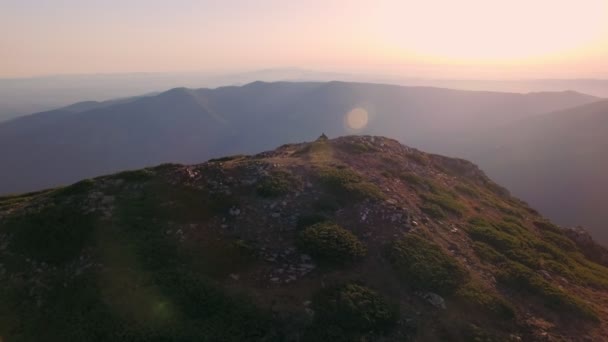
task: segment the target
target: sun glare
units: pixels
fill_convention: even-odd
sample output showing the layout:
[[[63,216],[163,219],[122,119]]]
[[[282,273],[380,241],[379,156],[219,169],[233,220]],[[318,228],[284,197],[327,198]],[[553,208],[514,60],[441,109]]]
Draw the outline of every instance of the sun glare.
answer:
[[[566,58],[592,50],[605,47],[608,35],[608,0],[512,0],[508,1],[490,0],[470,0],[452,1],[430,0],[423,2],[406,1],[402,4],[399,11],[392,10],[379,15],[383,22],[381,30],[378,35],[383,41],[384,47],[400,55],[410,57],[414,56],[426,60],[433,59],[446,62],[474,62],[515,61],[556,58]]]
[[[353,109],[345,115],[345,121],[348,128],[352,130],[360,130],[366,127],[368,123],[369,117],[368,112],[364,109],[359,107]]]

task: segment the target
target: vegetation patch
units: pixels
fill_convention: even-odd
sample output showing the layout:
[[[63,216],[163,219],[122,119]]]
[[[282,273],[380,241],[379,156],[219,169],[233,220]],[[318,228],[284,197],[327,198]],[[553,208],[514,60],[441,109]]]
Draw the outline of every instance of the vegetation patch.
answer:
[[[57,189],[53,192],[53,196],[57,197],[70,196],[74,196],[86,194],[88,191],[92,190],[95,185],[95,181],[91,179],[85,179],[69,186]]]
[[[422,212],[428,215],[433,218],[438,220],[447,218],[447,216],[441,207],[435,204],[429,203],[425,204],[423,204],[420,208]]]
[[[381,190],[373,184],[364,180],[359,174],[347,168],[339,168],[325,168],[319,171],[319,175],[321,182],[331,194],[342,200],[382,199],[385,197]]]
[[[466,184],[459,184],[454,187],[457,192],[465,196],[472,198],[480,198],[481,196],[477,189],[476,190],[473,186]]]
[[[378,148],[370,144],[367,144],[363,142],[355,141],[345,141],[339,145],[340,148],[346,152],[356,154],[360,154],[374,152],[378,152],[379,150]]]
[[[356,284],[347,284],[322,290],[313,297],[312,307],[315,311],[315,320],[308,334],[308,340],[317,340],[331,336],[335,334],[347,339],[359,337],[362,333],[374,332],[379,333],[388,331],[396,324],[398,317],[398,310],[396,306],[390,305],[386,299],[375,291],[362,285]]]
[[[297,183],[293,176],[286,172],[280,171],[276,171],[271,174],[267,177],[262,180],[258,185],[256,189],[257,194],[262,197],[269,198],[277,197],[285,194],[289,192]]]
[[[416,290],[431,291],[441,294],[450,294],[457,290],[460,285],[468,278],[468,273],[461,267],[459,263],[445,253],[439,246],[416,234],[408,234],[404,238],[393,243],[389,251],[389,258],[391,263],[401,279],[410,286]]]
[[[366,255],[367,250],[363,243],[352,233],[336,224],[329,222],[320,222],[305,229],[300,232],[297,239],[297,244],[300,249],[321,260],[336,263],[345,263],[354,261],[362,258]]]
[[[430,162],[429,158],[423,153],[419,152],[416,151],[409,154],[408,153],[408,158],[413,161],[420,165],[427,166]]]
[[[299,229],[303,229],[318,223],[324,222],[329,220],[327,216],[321,214],[315,213],[313,214],[308,214],[299,216],[297,220],[297,228]]]
[[[489,289],[485,288],[482,285],[470,282],[458,290],[455,295],[459,298],[463,300],[469,305],[471,305],[474,309],[478,309],[495,316],[496,317],[502,319],[511,319],[515,318],[515,310],[506,300],[494,293]]]
[[[217,158],[213,158],[208,160],[208,162],[225,162],[247,158],[249,156],[242,154],[236,154],[238,155],[234,155]]]
[[[75,206],[64,204],[58,204],[54,206],[45,206],[37,212],[24,214],[11,218],[3,224],[8,232],[12,235],[11,248],[16,252],[38,261],[54,264],[62,264],[76,258],[81,252],[94,228],[94,219],[90,214],[85,214]]]
[[[441,208],[443,211],[458,217],[462,217],[466,211],[465,206],[458,202],[457,198],[451,194],[447,192],[443,192],[436,194],[422,194],[421,196],[427,205],[435,205]]]
[[[295,152],[294,153],[295,156],[300,156],[310,154],[323,154],[327,153],[331,150],[331,146],[328,141],[324,139],[321,139],[307,144]]]
[[[130,182],[140,182],[147,181],[151,179],[155,176],[155,172],[150,169],[142,169],[138,170],[134,170],[124,171],[112,176]]]
[[[540,297],[546,306],[555,310],[564,310],[588,319],[597,320],[597,315],[591,307],[580,299],[567,293],[543,279],[543,278],[527,267],[521,264],[514,262],[509,262],[502,265],[498,275],[497,280],[515,290],[528,293]]]
[[[475,252],[481,261],[487,263],[498,264],[504,262],[508,260],[504,255],[498,252],[494,248],[483,242],[477,241],[473,243],[473,248]]]
[[[173,163],[164,163],[152,168],[153,171],[158,171],[160,172],[177,168],[185,166],[183,164]]]

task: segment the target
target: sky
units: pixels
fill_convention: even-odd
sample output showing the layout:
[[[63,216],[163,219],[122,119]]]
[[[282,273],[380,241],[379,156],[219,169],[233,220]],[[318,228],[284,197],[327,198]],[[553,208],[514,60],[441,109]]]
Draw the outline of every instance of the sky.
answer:
[[[214,71],[229,72],[292,67],[335,72],[388,73],[412,77],[451,78],[608,78],[608,0],[322,0],[291,1],[279,0],[165,0],[0,0],[0,78],[11,78],[65,74]]]

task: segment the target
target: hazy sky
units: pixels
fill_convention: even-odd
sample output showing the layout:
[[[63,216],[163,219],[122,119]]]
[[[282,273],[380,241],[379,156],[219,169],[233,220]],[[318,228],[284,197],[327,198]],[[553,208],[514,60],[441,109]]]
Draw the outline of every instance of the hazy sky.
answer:
[[[0,0],[0,77],[19,77],[50,74],[191,71],[239,71],[266,68],[298,67],[328,71],[394,73],[409,76],[480,78],[520,77],[608,77],[608,0],[406,0],[384,1],[308,0],[304,1],[276,0],[261,1],[231,0],[208,1],[202,0]]]

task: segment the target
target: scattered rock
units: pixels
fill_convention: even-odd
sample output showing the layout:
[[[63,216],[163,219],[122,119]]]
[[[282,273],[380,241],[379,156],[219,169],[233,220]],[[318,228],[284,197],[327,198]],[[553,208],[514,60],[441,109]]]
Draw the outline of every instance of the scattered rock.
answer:
[[[426,292],[424,293],[419,293],[419,295],[432,305],[440,309],[446,309],[446,306],[445,301],[442,297],[437,294],[430,292]]]

